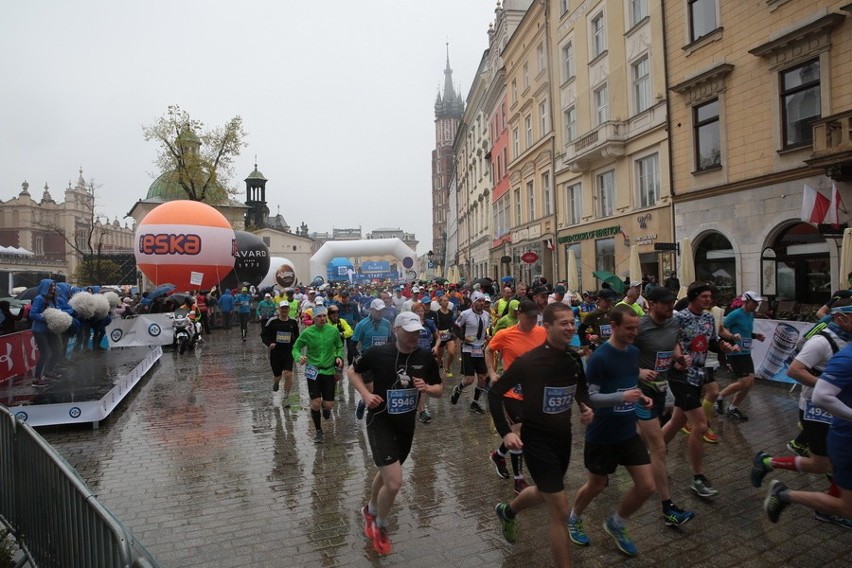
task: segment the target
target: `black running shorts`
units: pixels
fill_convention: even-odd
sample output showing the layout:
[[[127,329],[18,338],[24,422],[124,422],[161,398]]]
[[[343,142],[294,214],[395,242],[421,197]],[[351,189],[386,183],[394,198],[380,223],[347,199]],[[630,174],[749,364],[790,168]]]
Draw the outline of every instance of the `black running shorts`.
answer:
[[[675,406],[686,412],[698,408],[702,407],[701,394],[701,387],[691,385],[687,383],[674,381],[669,381],[669,387],[675,399]]]
[[[469,352],[462,352],[462,376],[486,375],[487,371],[486,365],[484,357],[472,357]]]
[[[586,441],[584,449],[584,460],[586,469],[594,474],[607,476],[614,473],[619,465],[628,466],[637,466],[650,464],[650,457],[646,447],[638,435],[635,435],[628,440],[613,444],[599,444]]]
[[[546,493],[558,493],[564,489],[564,478],[570,462],[572,436],[570,432],[561,433],[557,436],[547,436],[528,433],[527,429],[522,429],[521,434],[523,445],[523,455],[526,466],[539,491]]]
[[[503,397],[503,403],[504,409],[510,425],[518,424],[522,424],[522,401],[513,398]]]
[[[801,425],[806,438],[809,451],[816,456],[828,457],[827,440],[830,428],[830,424],[823,422],[810,421],[804,419],[804,412],[800,410],[799,413]]]
[[[735,356],[729,355],[727,357],[727,361],[733,374],[737,378],[747,377],[748,375],[752,375],[755,373],[753,360],[750,354],[748,355],[739,355]]]
[[[377,467],[382,467],[398,462],[403,465],[410,452],[412,446],[414,431],[414,423],[412,419],[410,426],[404,421],[388,419],[383,413],[372,414],[368,412],[367,421],[367,434],[374,462]]]
[[[270,355],[270,360],[273,376],[277,377],[281,375],[283,371],[292,371],[294,362],[292,355],[293,353],[277,354],[273,351]]]
[[[315,380],[307,380],[308,385],[309,397],[312,400],[320,398],[324,401],[331,402],[335,400],[335,393],[336,379],[334,375],[330,375],[318,374]]]

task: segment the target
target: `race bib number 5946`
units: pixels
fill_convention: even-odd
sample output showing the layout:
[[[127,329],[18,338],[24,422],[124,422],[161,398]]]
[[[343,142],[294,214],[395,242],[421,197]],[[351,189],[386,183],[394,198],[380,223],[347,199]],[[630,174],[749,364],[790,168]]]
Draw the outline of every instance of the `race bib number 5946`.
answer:
[[[387,408],[388,414],[402,414],[414,411],[417,405],[418,393],[417,388],[409,388],[407,389],[394,389],[386,391],[387,397]]]

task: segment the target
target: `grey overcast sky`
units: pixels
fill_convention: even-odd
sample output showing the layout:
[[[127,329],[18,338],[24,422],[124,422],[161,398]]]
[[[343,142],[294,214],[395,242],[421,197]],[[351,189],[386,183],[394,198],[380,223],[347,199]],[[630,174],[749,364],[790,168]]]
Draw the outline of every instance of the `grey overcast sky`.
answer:
[[[99,214],[122,220],[137,199],[144,198],[155,174],[155,145],[142,140],[142,124],[151,124],[173,103],[209,125],[221,125],[235,115],[243,116],[248,145],[237,160],[232,183],[244,190],[243,179],[252,171],[255,154],[260,171],[268,178],[267,201],[273,215],[278,209],[292,228],[304,221],[312,232],[359,226],[365,231],[394,226],[417,234],[421,255],[431,247],[431,151],[434,146],[434,100],[443,80],[447,41],[455,80],[465,98],[487,42],[487,29],[494,16],[495,0],[192,0],[86,1],[32,0],[2,3],[0,10],[0,197],[4,202],[18,194],[25,179],[34,198],[40,200],[45,182],[57,202],[82,165],[85,180],[95,179]]]

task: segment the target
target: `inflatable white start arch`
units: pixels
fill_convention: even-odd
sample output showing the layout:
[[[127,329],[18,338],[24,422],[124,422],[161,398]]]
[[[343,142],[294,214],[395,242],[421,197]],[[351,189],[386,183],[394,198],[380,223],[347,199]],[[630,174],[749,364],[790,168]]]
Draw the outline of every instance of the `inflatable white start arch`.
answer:
[[[391,255],[399,259],[402,267],[400,273],[407,280],[414,280],[418,279],[419,269],[416,253],[399,238],[391,238],[387,239],[369,239],[338,241],[328,241],[312,256],[309,263],[310,267],[310,282],[320,276],[325,281],[327,276],[327,264],[332,258],[339,257]]]

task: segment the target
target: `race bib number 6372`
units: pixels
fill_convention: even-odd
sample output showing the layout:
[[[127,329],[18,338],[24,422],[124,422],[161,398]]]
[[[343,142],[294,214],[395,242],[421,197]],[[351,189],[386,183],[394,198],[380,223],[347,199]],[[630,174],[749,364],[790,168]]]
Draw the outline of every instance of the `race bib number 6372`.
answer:
[[[558,414],[570,410],[574,397],[576,386],[553,387],[545,385],[543,399],[543,412],[546,414]]]

